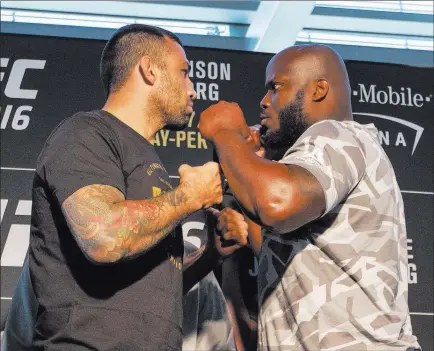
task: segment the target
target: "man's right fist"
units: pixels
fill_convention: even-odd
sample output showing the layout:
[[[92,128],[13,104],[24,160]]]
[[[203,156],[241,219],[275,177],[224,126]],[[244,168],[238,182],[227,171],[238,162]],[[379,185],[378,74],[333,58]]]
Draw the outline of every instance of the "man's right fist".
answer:
[[[215,204],[220,204],[223,200],[223,191],[218,163],[212,162],[208,162],[202,166],[192,167],[185,164],[181,165],[178,170],[180,177],[180,185],[194,204],[195,209],[208,208]]]

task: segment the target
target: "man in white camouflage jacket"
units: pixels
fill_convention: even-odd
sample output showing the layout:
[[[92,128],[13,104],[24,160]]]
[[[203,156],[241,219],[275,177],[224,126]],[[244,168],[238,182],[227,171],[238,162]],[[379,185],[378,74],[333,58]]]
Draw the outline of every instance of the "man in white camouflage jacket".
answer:
[[[221,102],[202,112],[199,127],[202,135],[214,144],[223,170],[233,193],[250,223],[249,244],[259,257],[258,296],[259,307],[258,330],[258,350],[414,350],[420,347],[412,331],[408,302],[406,227],[403,201],[393,168],[377,137],[375,125],[362,125],[352,120],[351,92],[346,68],[341,58],[329,47],[317,45],[289,47],[273,57],[266,69],[266,94],[261,102],[261,137],[249,129],[239,106],[234,103]],[[237,228],[225,228],[226,218],[232,210],[224,210],[218,223],[228,239]],[[265,150],[265,159],[259,156],[261,143]]]

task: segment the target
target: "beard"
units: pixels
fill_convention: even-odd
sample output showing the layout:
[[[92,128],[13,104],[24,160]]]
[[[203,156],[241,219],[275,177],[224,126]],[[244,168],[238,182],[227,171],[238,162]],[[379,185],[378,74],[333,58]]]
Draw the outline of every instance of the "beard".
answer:
[[[188,125],[190,118],[191,114],[182,115],[184,116],[182,117],[172,117],[167,120],[167,125],[166,123],[165,129],[172,131],[177,131],[184,130]]]
[[[293,145],[309,126],[306,121],[307,116],[304,112],[304,91],[301,89],[297,91],[296,98],[279,111],[279,129],[275,130],[271,130],[267,132],[267,128],[261,127],[261,134],[264,133],[264,138],[263,138],[265,153],[265,158],[276,161],[281,159],[289,148]]]
[[[164,88],[159,94],[158,101],[159,99],[159,106],[161,106],[164,118],[165,124],[165,129],[173,131],[177,131],[185,129],[188,125],[192,113],[187,112],[188,105],[186,101],[181,102],[181,100],[186,100],[180,98],[186,94],[179,87],[179,83],[170,81],[169,77],[166,74],[163,79],[164,79]]]

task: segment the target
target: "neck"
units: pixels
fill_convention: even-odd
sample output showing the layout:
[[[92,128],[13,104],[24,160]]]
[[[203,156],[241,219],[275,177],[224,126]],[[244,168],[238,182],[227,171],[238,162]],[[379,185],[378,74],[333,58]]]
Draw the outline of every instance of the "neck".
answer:
[[[336,107],[323,109],[319,110],[314,113],[309,114],[310,119],[315,122],[319,122],[323,120],[330,119],[338,121],[346,121],[353,120],[351,106],[338,106]]]
[[[158,114],[154,107],[152,111],[151,105],[146,101],[140,101],[140,98],[128,92],[118,91],[120,92],[111,93],[102,109],[110,113],[134,130],[150,142],[153,143],[156,133],[163,128],[162,118],[158,118]]]
[[[349,121],[353,120],[352,112],[351,107],[344,107],[346,108],[341,108],[336,110],[333,115],[337,116],[332,118],[335,119],[339,121]]]

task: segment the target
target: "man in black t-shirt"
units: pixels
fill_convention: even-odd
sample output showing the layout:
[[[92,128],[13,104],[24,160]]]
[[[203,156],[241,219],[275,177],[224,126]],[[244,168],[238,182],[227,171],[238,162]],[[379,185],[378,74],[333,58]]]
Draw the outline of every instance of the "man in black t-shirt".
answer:
[[[213,234],[209,243],[183,260],[183,240],[179,222],[194,212],[222,202],[222,189],[218,165],[211,162],[199,167],[183,165],[179,168],[180,184],[175,189],[152,144],[156,132],[163,128],[181,129],[186,126],[193,111],[193,101],[196,95],[188,75],[188,62],[179,39],[170,32],[143,25],[129,25],[118,30],[105,47],[101,61],[101,77],[108,96],[105,106],[101,110],[77,113],[63,121],[49,136],[37,161],[32,193],[33,202],[29,256],[29,278],[39,306],[33,331],[33,349],[56,350],[180,350],[182,343],[182,295],[222,261],[222,257],[230,254],[246,243],[247,231],[235,237],[236,243],[225,247]]]

